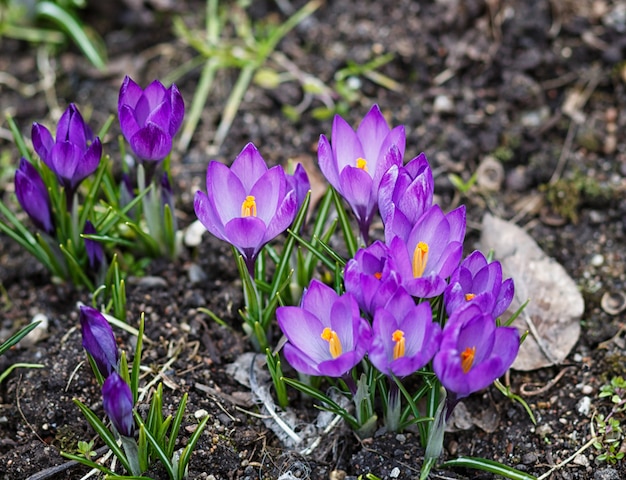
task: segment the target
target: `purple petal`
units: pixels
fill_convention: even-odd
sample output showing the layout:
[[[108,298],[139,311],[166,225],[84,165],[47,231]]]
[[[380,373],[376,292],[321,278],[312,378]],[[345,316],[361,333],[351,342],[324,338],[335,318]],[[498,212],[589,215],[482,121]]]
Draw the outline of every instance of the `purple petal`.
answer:
[[[253,143],[248,143],[242,150],[239,155],[235,158],[231,167],[231,171],[239,178],[246,192],[250,192],[257,181],[267,172],[268,168],[266,163]]]
[[[82,346],[92,357],[100,373],[105,378],[117,369],[120,356],[114,334],[110,325],[101,312],[91,307],[82,306],[80,309],[80,320],[82,335]]]
[[[326,179],[336,190],[340,190],[339,181],[339,173],[337,167],[337,163],[331,146],[326,136],[321,135],[318,144],[318,162],[320,170]]]
[[[120,128],[123,134],[127,141],[135,135],[139,130],[141,128],[137,121],[135,117],[134,110],[128,105],[120,105],[118,117],[119,117]]]
[[[375,165],[376,159],[365,158],[365,154],[359,139],[354,131],[344,119],[336,114],[332,128],[332,149],[336,163],[336,169],[339,174],[348,166],[352,167],[356,167],[357,159],[362,158],[369,162],[370,160]]]
[[[176,85],[172,84],[169,89],[169,93],[171,106],[171,117],[169,129],[169,134],[173,137],[177,133],[181,126],[183,121],[185,111],[185,107],[183,98],[178,89]]]
[[[128,437],[133,436],[135,425],[133,414],[133,396],[129,386],[116,372],[113,372],[105,381],[102,387],[103,409],[120,435]]]
[[[293,221],[297,213],[298,206],[295,192],[291,189],[278,207],[273,218],[271,219],[266,232],[266,241],[269,241],[279,235],[286,230]]]
[[[33,123],[31,135],[34,149],[40,158],[45,162],[55,142],[49,130],[44,126],[37,123]]]
[[[213,204],[205,193],[200,191],[197,191],[194,198],[194,210],[199,220],[211,234],[224,241],[228,241],[224,228],[224,224],[215,210]]]
[[[132,149],[137,156],[144,160],[155,161],[161,161],[169,154],[172,148],[172,139],[167,132],[157,125],[149,122],[146,126],[138,130],[129,140]]]
[[[118,112],[121,118],[121,110],[123,106],[129,107],[133,111],[143,93],[143,89],[128,76],[125,77],[121,86],[118,99]]]
[[[378,106],[375,103],[364,117],[356,131],[357,136],[361,144],[364,158],[374,165],[377,160],[380,153],[383,142],[390,132],[390,129]],[[335,136],[333,133],[333,142],[335,142]]]
[[[292,346],[306,355],[316,363],[331,359],[328,342],[322,339],[321,335],[325,326],[315,314],[300,307],[279,307],[276,311],[276,316],[278,324]]]
[[[225,235],[229,242],[241,250],[247,251],[252,250],[255,256],[264,244],[264,239],[266,227],[263,221],[255,217],[239,217],[231,220],[225,224],[224,229]]]

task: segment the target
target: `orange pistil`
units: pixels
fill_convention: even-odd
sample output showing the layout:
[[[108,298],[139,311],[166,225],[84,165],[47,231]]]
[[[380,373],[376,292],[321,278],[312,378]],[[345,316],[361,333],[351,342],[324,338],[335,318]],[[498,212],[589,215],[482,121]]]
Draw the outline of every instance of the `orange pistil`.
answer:
[[[255,198],[254,196],[248,195],[243,202],[241,208],[241,217],[257,216],[257,208]]]
[[[466,295],[465,293],[465,300],[468,301],[469,301],[476,297],[476,294],[471,293],[467,293]]]
[[[363,170],[367,172],[368,171],[367,166],[367,161],[363,158],[359,157],[356,161],[356,167]]]
[[[476,347],[468,347],[460,354],[461,360],[461,364],[463,372],[467,374],[471,368],[473,364],[474,358],[475,357]]]
[[[326,327],[321,334],[321,338],[329,343],[329,350],[331,355],[333,359],[339,357],[342,353],[342,348],[340,340],[336,332],[330,328]]]
[[[372,275],[378,280],[380,280],[382,277],[382,272],[376,272]]]
[[[394,331],[392,335],[392,339],[395,343],[393,351],[393,359],[396,360],[404,356],[405,354],[405,344],[404,331],[398,329],[398,330]]]
[[[424,242],[419,242],[416,247],[413,254],[412,267],[414,278],[421,278],[425,270],[427,264],[428,258],[428,245]]]

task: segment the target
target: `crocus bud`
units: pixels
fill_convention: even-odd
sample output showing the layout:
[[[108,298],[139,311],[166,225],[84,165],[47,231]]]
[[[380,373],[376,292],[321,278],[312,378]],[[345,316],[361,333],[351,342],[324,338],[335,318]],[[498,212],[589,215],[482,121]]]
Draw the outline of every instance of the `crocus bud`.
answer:
[[[85,238],[84,241],[90,267],[93,271],[95,273],[99,272],[104,260],[104,251],[101,244],[97,241]],[[97,232],[92,223],[87,219],[83,232],[83,233],[89,235],[96,234]]]
[[[36,227],[51,235],[54,231],[54,228],[51,211],[50,199],[45,185],[40,175],[33,165],[22,157],[15,175],[15,193],[20,204],[32,220]]]
[[[94,136],[91,129],[84,121],[78,109],[74,104],[70,104],[59,120],[55,141],[50,132],[45,126],[34,123],[32,129],[32,137],[33,147],[41,159],[55,174],[60,182],[66,189],[69,198],[83,179],[95,172],[101,159],[102,147],[100,139]]]
[[[102,387],[103,407],[105,412],[120,435],[127,437],[131,437],[134,432],[135,424],[133,416],[133,396],[129,386],[118,373],[114,372],[106,379]]]
[[[184,113],[184,101],[177,87],[173,85],[166,89],[160,81],[155,80],[144,90],[128,76],[126,76],[120,89],[118,101],[118,112],[121,130],[134,153],[142,160],[158,162],[163,160],[170,152],[172,148],[172,139],[182,124]]]
[[[80,320],[82,332],[82,346],[93,359],[100,373],[106,378],[118,369],[119,353],[113,332],[108,322],[101,312],[91,307],[85,306],[81,306],[80,311]]]

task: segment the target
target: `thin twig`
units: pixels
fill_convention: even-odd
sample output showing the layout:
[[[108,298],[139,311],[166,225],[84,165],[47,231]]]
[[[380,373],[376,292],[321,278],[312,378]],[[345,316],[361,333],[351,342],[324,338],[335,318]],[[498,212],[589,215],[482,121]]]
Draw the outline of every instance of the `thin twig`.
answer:
[[[520,386],[520,394],[527,397],[534,396],[545,393],[550,389],[564,376],[566,372],[575,367],[569,366],[560,371],[559,373],[544,386],[535,390],[527,390],[526,387],[532,384],[525,383]]]
[[[575,459],[576,457],[589,448],[599,439],[594,436],[584,445],[578,450],[569,457],[563,461],[555,465],[548,471],[543,474],[536,479],[538,480],[543,480],[551,476],[551,474],[560,469]]]

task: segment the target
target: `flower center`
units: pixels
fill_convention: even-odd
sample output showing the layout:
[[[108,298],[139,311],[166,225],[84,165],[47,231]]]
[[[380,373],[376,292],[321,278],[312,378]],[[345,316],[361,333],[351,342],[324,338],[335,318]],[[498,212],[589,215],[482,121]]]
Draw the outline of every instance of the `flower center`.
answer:
[[[416,247],[413,254],[412,268],[413,272],[414,278],[421,278],[425,270],[427,264],[428,258],[428,245],[424,242],[419,242]]]
[[[376,272],[372,275],[378,280],[380,280],[382,277],[382,272]]]
[[[334,360],[342,354],[342,348],[340,340],[336,332],[330,328],[326,327],[321,334],[321,338],[329,343],[329,351]]]
[[[469,301],[475,298],[476,296],[476,294],[472,293],[468,293],[466,294],[465,295],[465,300],[468,301]]]
[[[461,364],[463,372],[467,374],[471,368],[473,364],[474,358],[475,357],[476,347],[468,347],[460,354],[461,360]]]
[[[360,157],[356,159],[356,167],[363,170],[367,172],[368,171],[367,166],[367,162],[364,158]]]
[[[398,329],[393,332],[392,337],[393,342],[395,343],[393,351],[393,359],[395,360],[404,356],[405,354],[405,341],[404,332]]]
[[[243,202],[241,208],[241,217],[257,216],[257,208],[255,198],[254,196],[248,195]]]

